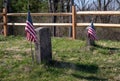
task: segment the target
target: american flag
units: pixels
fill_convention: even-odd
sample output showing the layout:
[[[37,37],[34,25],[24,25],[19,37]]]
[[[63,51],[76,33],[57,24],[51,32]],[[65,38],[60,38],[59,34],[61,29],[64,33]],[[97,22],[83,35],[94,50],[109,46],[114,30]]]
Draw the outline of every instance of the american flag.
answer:
[[[30,13],[30,11],[28,11],[28,13],[26,23],[25,29],[26,33],[26,37],[28,41],[35,42],[37,41],[37,38],[35,30],[33,25],[32,20]]]
[[[96,33],[93,23],[92,21],[91,24],[91,25],[87,27],[87,35],[89,39],[93,40],[97,40]]]

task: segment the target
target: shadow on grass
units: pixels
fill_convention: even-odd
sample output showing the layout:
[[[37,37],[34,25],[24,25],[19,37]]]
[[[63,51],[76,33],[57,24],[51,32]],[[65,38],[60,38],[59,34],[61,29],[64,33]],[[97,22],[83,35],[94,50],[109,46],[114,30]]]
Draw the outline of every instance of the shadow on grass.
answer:
[[[87,64],[89,65],[85,64],[87,65],[83,64],[77,64],[66,62],[53,60],[47,65],[54,67],[60,68],[64,68],[71,69],[84,72],[92,73],[96,73],[98,70],[98,66],[93,64]]]
[[[48,66],[53,67],[59,68],[70,69],[75,70],[79,73],[80,72],[92,73],[93,74],[97,73],[99,68],[98,67],[97,65],[93,64],[79,64],[81,63],[78,64],[66,62],[53,60],[48,64]],[[81,74],[73,73],[71,74],[74,78],[75,77],[79,79],[85,79],[91,81],[106,81],[108,80],[104,78],[100,78],[96,76],[87,76],[83,74],[84,75]]]
[[[120,52],[120,48],[118,48],[106,47],[99,45],[95,44],[97,45],[93,45],[97,48],[100,48],[106,50],[108,50],[108,54],[111,54],[109,55],[114,54]]]
[[[107,79],[103,78],[101,78],[93,76],[83,76],[75,74],[71,74],[75,77],[81,79],[85,79],[91,81],[109,81]]]
[[[99,45],[95,44],[97,45],[93,45],[98,48],[110,50],[115,50],[113,51],[117,50],[120,50],[120,48],[118,48],[106,47]]]

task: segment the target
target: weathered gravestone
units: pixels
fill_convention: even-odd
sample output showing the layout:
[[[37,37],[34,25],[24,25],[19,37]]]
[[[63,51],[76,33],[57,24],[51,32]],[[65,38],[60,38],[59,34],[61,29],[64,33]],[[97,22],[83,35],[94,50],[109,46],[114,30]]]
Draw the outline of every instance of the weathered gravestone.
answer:
[[[41,27],[40,27],[36,29],[35,30],[37,34],[38,39],[38,43],[35,44],[35,49],[36,59],[37,63],[44,63],[48,62],[52,60],[52,54],[51,41],[51,37],[49,28]]]
[[[95,41],[87,37],[89,36],[86,36],[86,37],[86,41],[88,46],[95,46]]]

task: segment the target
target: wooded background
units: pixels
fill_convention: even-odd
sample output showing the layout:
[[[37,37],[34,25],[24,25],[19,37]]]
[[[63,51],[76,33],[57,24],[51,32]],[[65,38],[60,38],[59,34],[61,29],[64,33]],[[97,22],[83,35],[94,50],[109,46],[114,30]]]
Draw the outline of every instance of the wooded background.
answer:
[[[49,12],[55,13],[58,12],[71,12],[71,8],[73,4],[74,6],[75,4],[77,11],[119,11],[120,9],[120,0],[92,0],[94,1],[88,0],[29,0],[30,10],[30,11],[34,13]],[[0,12],[2,12],[3,7],[7,7],[8,10],[6,11],[9,13],[26,13],[28,10],[28,0],[0,0]],[[92,22],[99,23],[120,23],[120,16],[113,16],[109,15],[105,16],[101,16],[97,15],[98,16],[90,15],[86,16],[80,15],[82,16],[78,16],[77,21],[78,22],[83,23],[87,22],[90,23],[92,19],[94,21]],[[99,39],[103,39],[118,40],[119,42],[120,38],[120,29],[118,28],[97,28],[96,26],[97,35]],[[64,22],[62,23],[72,22],[71,17],[72,16],[62,17],[64,16],[55,17],[57,16],[45,17],[40,16],[40,17],[35,16],[31,18],[33,18],[33,22],[36,23],[45,23],[43,22],[49,23],[55,22],[54,23]],[[51,28],[51,35],[56,36],[63,37],[63,36],[67,37],[71,37],[71,27],[66,28],[68,27],[62,28],[64,27],[57,27],[55,26]],[[11,35],[25,35],[24,28],[25,27],[16,26],[18,27],[11,26],[13,27],[8,27],[10,36]],[[25,23],[26,21],[26,17],[9,17],[8,20],[8,22],[18,22]],[[77,38],[80,39],[85,39],[85,27],[81,28],[79,28],[81,27],[77,28]],[[2,17],[0,17],[0,22],[2,22]],[[1,25],[0,30],[0,32],[3,28]]]

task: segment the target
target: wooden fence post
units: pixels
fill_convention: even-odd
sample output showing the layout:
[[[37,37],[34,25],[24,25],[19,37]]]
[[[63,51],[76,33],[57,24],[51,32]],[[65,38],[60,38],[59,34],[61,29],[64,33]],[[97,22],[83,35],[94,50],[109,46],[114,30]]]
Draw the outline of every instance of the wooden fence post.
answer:
[[[7,9],[5,8],[3,8],[3,24],[4,32],[4,36],[7,36],[8,33],[7,28]]]
[[[75,39],[76,37],[76,10],[75,6],[72,6],[72,38]]]

